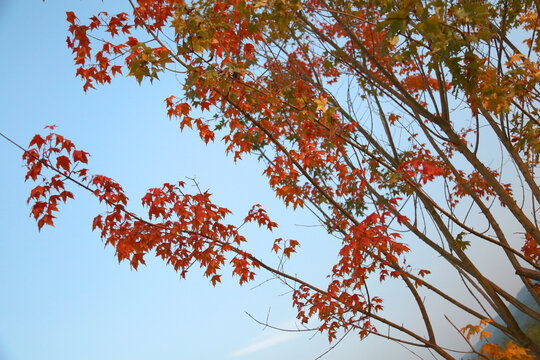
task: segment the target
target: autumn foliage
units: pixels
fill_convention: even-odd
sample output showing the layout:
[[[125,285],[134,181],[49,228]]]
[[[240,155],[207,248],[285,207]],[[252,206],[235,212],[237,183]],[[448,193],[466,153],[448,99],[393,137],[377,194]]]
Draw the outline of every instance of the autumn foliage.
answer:
[[[66,12],[69,29],[67,45],[73,51],[77,77],[81,77],[85,91],[113,81],[114,76],[127,75],[141,83],[180,73],[182,85],[177,92],[164,100],[168,117],[176,119],[181,129],[194,129],[204,142],[221,141],[235,160],[257,155],[265,165],[264,173],[277,197],[287,206],[310,209],[322,225],[341,242],[341,250],[323,289],[243,251],[246,242],[239,225],[226,222],[230,210],[213,203],[209,192],[188,193],[182,181],[150,189],[142,199],[147,214],[132,214],[122,186],[106,176],[92,174],[88,167],[88,154],[54,131],[34,137],[23,157],[28,169],[26,179],[37,182],[28,199],[39,228],[52,224],[61,203],[74,196],[66,187],[70,181],[92,193],[107,210],[93,219],[93,226],[106,244],[115,247],[118,259],[128,261],[135,270],[153,253],[184,276],[195,262],[214,286],[219,283],[224,265],[230,263],[241,284],[252,280],[264,270],[295,285],[292,300],[301,323],[318,321],[317,328],[332,340],[344,332],[380,336],[411,346],[427,348],[446,360],[458,357],[437,334],[433,323],[442,321],[422,300],[424,296],[437,297],[482,324],[463,328],[466,338],[480,334],[486,318],[514,341],[504,351],[491,343],[475,354],[485,359],[540,357],[540,347],[531,340],[513,317],[509,304],[539,322],[540,314],[514,297],[502,284],[478,267],[470,253],[471,246],[484,246],[505,256],[515,281],[522,283],[539,304],[540,257],[538,212],[540,193],[537,179],[540,151],[538,1],[414,0],[325,1],[321,0],[128,0],[125,12],[114,14],[102,11],[89,19],[78,19],[74,12]],[[424,331],[413,330],[383,315],[383,300],[367,285],[391,279],[403,282],[423,323]],[[468,286],[470,300],[445,291],[443,284],[430,282],[430,271],[421,264],[409,264],[406,258],[412,246],[424,246],[455,269],[456,279]],[[243,219],[272,231],[277,225],[258,204]],[[302,241],[277,239],[269,248],[290,260]],[[505,227],[510,222],[521,229],[519,237]]]

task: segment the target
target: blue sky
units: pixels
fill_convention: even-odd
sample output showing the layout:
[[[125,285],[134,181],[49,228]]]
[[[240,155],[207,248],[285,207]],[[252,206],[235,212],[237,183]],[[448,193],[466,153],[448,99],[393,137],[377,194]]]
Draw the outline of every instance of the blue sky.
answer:
[[[91,218],[104,210],[95,199],[72,187],[77,199],[62,207],[54,228],[45,228],[39,233],[25,202],[32,184],[25,184],[20,150],[0,139],[1,192],[0,215],[0,360],[129,359],[314,359],[328,348],[326,336],[277,332],[262,327],[247,316],[245,311],[264,321],[269,311],[272,325],[294,328],[295,314],[285,288],[275,281],[252,289],[270,276],[262,272],[256,282],[241,287],[225,272],[222,285],[215,288],[195,269],[185,281],[157,259],[148,261],[148,266],[132,271],[127,264],[118,264],[111,248],[105,248],[97,233],[91,233]],[[236,165],[220,143],[205,145],[193,131],[181,133],[175,121],[167,119],[163,99],[177,92],[178,84],[173,77],[164,76],[162,81],[140,86],[132,79],[116,79],[112,84],[84,94],[80,80],[76,79],[72,56],[66,46],[67,26],[65,11],[72,10],[82,18],[92,14],[101,6],[111,9],[111,1],[24,1],[0,0],[0,33],[2,76],[0,83],[0,131],[24,146],[46,125],[56,124],[60,133],[91,154],[90,167],[94,173],[104,174],[118,181],[131,199],[131,209],[140,211],[140,198],[147,188],[195,176],[202,188],[210,190],[216,203],[234,211],[232,221],[241,219],[254,203],[260,203],[281,226],[272,234],[253,227],[245,229],[251,245],[263,259],[276,262],[269,250],[276,237],[299,239],[303,247],[288,266],[289,271],[323,286],[339,244],[319,228],[298,226],[317,224],[306,212],[286,210],[274,196],[261,173],[262,165],[247,158]],[[370,339],[361,343],[352,335],[328,355],[326,359],[391,359],[398,351],[400,359],[414,358],[398,345],[379,339]],[[395,308],[406,321],[413,321],[415,314],[402,311],[408,300],[390,296],[386,304]],[[392,295],[392,290],[381,290],[383,294]]]

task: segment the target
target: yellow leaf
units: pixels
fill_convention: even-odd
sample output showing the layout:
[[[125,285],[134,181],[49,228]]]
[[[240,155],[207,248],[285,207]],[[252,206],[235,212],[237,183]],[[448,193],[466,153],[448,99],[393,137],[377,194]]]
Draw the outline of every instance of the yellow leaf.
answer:
[[[327,104],[328,100],[327,99],[322,97],[322,94],[319,98],[319,99],[314,100],[314,101],[317,106],[316,110],[319,110],[323,112],[324,113],[326,113],[327,109]]]
[[[397,36],[395,37],[394,37],[390,39],[388,39],[388,42],[393,46],[394,46],[398,43],[399,39]]]
[[[481,340],[485,338],[487,339],[488,338],[492,335],[492,333],[485,330],[484,330],[480,332],[480,340]]]

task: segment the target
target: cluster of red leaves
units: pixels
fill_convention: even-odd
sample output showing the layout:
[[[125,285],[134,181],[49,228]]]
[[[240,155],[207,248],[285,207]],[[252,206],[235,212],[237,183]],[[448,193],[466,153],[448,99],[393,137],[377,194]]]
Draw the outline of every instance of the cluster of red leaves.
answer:
[[[77,149],[71,141],[58,134],[52,132],[44,137],[37,135],[30,141],[29,150],[24,153],[23,158],[28,169],[26,179],[41,182],[32,189],[28,202],[32,202],[32,215],[36,220],[40,229],[46,224],[53,226],[54,212],[58,211],[58,202],[73,198],[73,194],[65,189],[66,182],[71,181],[86,189],[100,201],[106,204],[108,211],[95,217],[93,221],[93,229],[99,229],[105,244],[113,246],[119,261],[127,260],[135,270],[141,264],[145,264],[145,255],[153,251],[183,276],[194,263],[198,263],[213,285],[219,282],[221,276],[218,272],[226,262],[226,255],[231,254],[230,264],[233,268],[233,275],[237,275],[241,284],[254,278],[254,269],[259,267],[260,262],[251,255],[241,250],[240,246],[247,240],[239,233],[237,226],[225,223],[225,217],[230,214],[229,210],[212,203],[208,192],[200,192],[196,194],[187,194],[183,193],[184,183],[170,184],[166,183],[160,188],[150,189],[142,199],[142,204],[148,211],[148,221],[134,214],[127,209],[128,199],[120,185],[113,180],[103,175],[89,175],[86,168],[78,168],[80,164],[86,164],[88,160],[88,153]],[[278,226],[270,219],[265,211],[257,203],[249,212],[243,223],[252,222],[271,230]],[[291,239],[283,252],[288,258],[299,242]],[[49,179],[43,172],[44,166],[56,173]]]
[[[540,263],[540,247],[538,244],[529,233],[525,233],[525,242],[521,250],[526,257],[532,261],[537,264]]]
[[[293,304],[298,310],[298,319],[305,324],[315,313],[322,324],[319,331],[326,331],[330,341],[335,338],[338,330],[346,330],[351,326],[357,329],[361,337],[365,337],[376,329],[371,325],[369,314],[374,314],[382,309],[382,299],[375,297],[369,298],[369,292],[362,292],[362,288],[366,286],[366,281],[371,273],[379,272],[381,282],[388,276],[399,278],[402,270],[398,264],[398,257],[402,255],[409,250],[407,246],[397,241],[401,236],[396,233],[389,233],[386,219],[390,216],[389,212],[371,213],[359,225],[352,225],[343,240],[343,246],[339,253],[339,261],[332,269],[331,282],[325,291],[317,291],[301,286],[293,293]],[[423,276],[430,271],[422,270],[420,275]],[[417,286],[422,285],[418,281]]]
[[[350,294],[344,291],[340,291],[341,285],[338,281],[334,281],[328,287],[329,292],[318,291],[316,292],[305,286],[301,286],[293,292],[293,304],[298,310],[297,318],[304,324],[308,322],[310,318],[317,316],[321,323],[319,330],[328,334],[329,342],[336,338],[338,331],[347,330],[352,327],[357,330],[361,338],[365,337],[376,330],[371,324],[369,316],[365,314],[370,311],[382,310],[382,299],[375,297],[370,299],[366,299],[358,293]]]
[[[206,123],[200,118],[193,118],[189,116],[190,111],[192,107],[187,103],[179,101],[175,96],[171,96],[167,98],[166,97],[165,101],[167,109],[167,114],[170,118],[175,117],[180,121],[180,127],[182,131],[185,126],[192,128],[194,122],[196,126],[199,133],[200,138],[206,143],[212,141],[213,143],[215,137],[215,133],[211,130],[207,123]],[[208,109],[209,103],[206,102],[201,104],[202,109]]]
[[[113,37],[119,34],[119,30],[123,34],[129,34],[131,26],[127,24],[128,17],[126,13],[120,13],[114,16],[109,16],[106,12],[102,12],[96,16],[91,17],[89,25],[79,25],[78,20],[73,12],[67,12],[67,20],[70,24],[69,30],[71,37],[68,36],[66,40],[68,46],[75,55],[75,63],[78,67],[76,75],[84,81],[83,89],[86,91],[90,88],[95,88],[93,83],[102,84],[111,82],[111,76],[121,72],[121,65],[110,65],[111,60],[110,55],[116,57],[123,54],[128,46],[124,43],[116,44],[109,42],[104,42],[100,50],[93,55],[88,32],[99,28],[103,28]]]
[[[32,203],[31,215],[36,219],[39,230],[46,224],[53,226],[54,212],[58,212],[58,205],[60,201],[65,203],[69,197],[73,199],[73,194],[65,189],[64,182],[65,178],[74,175],[85,180],[87,176],[87,169],[83,168],[77,169],[80,164],[86,164],[88,160],[86,151],[76,150],[74,143],[60,135],[51,132],[44,137],[36,134],[30,142],[30,149],[24,153],[23,160],[28,170],[24,181],[30,179],[41,183],[33,188],[27,201],[28,203]],[[44,168],[53,169],[56,173],[50,179],[42,174]],[[53,130],[55,126],[47,126],[46,128]]]
[[[468,187],[472,189],[477,196],[482,197],[488,199],[496,196],[496,192],[494,190],[486,180],[478,171],[473,171],[466,176],[462,171],[460,171],[462,179],[466,179],[466,183]],[[458,197],[458,198],[462,198],[468,195],[467,191],[464,187],[461,182],[457,182],[454,188],[454,195]],[[511,194],[512,193],[511,184],[503,184],[506,191]],[[497,176],[500,174],[495,170],[491,170],[493,176]],[[504,203],[500,203],[504,206]]]
[[[431,155],[430,151],[423,146],[413,145],[413,151],[409,152],[407,158],[401,163],[397,169],[397,173],[402,173],[412,179],[417,178],[419,183],[424,184],[433,180],[439,176],[448,175],[449,173],[444,163],[439,159]]]

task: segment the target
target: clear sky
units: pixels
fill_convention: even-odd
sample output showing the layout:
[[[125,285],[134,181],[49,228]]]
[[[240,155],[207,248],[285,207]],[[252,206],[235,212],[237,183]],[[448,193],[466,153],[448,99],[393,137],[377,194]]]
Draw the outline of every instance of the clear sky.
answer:
[[[94,198],[72,187],[77,199],[62,207],[55,228],[45,228],[39,233],[26,202],[31,184],[25,184],[20,150],[0,138],[0,192],[0,360],[142,359],[314,359],[329,347],[324,335],[276,332],[262,327],[247,316],[245,311],[264,321],[269,313],[269,322],[275,326],[294,327],[295,314],[285,288],[275,281],[251,289],[270,277],[262,272],[256,282],[241,287],[225,272],[222,285],[214,288],[195,270],[184,280],[157,259],[148,261],[148,266],[132,271],[127,264],[118,264],[111,248],[104,248],[98,234],[91,232],[91,218],[104,210]],[[273,239],[279,237],[299,239],[303,247],[287,269],[323,286],[339,244],[320,229],[297,225],[315,225],[314,220],[307,213],[286,211],[270,190],[257,161],[247,160],[234,164],[232,157],[226,157],[221,143],[206,145],[192,131],[181,133],[176,123],[165,116],[164,99],[174,93],[178,85],[173,77],[140,86],[132,79],[116,79],[112,85],[84,94],[80,80],[76,79],[72,56],[66,46],[67,26],[65,11],[72,10],[82,18],[95,13],[98,6],[110,7],[114,2],[88,0],[28,1],[0,0],[0,36],[2,73],[0,83],[0,131],[24,146],[47,124],[57,124],[59,132],[92,155],[89,166],[94,173],[101,173],[118,181],[131,199],[131,210],[139,210],[140,198],[147,188],[196,176],[201,187],[212,191],[216,203],[232,210],[240,220],[254,203],[260,203],[281,226],[272,234],[249,227],[247,232],[253,247],[265,259],[275,261],[270,252]],[[377,338],[360,343],[355,336],[351,336],[325,359],[407,359],[415,357],[395,344]],[[393,297],[386,302],[403,311],[402,299]]]

